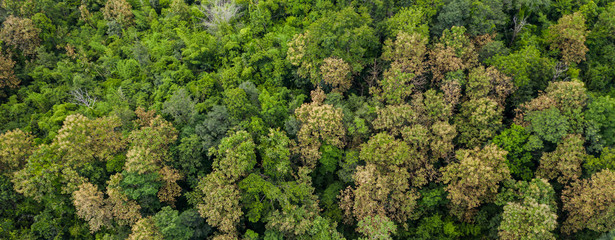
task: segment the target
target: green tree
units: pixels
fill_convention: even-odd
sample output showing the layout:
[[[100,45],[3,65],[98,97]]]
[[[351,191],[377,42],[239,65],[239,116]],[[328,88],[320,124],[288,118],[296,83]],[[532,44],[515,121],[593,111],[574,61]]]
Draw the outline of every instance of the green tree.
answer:
[[[337,12],[330,12],[317,20],[308,26],[304,33],[296,35],[289,44],[287,56],[288,60],[294,65],[299,67],[297,71],[299,75],[305,78],[321,79],[320,68],[325,58],[332,57],[340,58],[351,65],[352,73],[357,73],[361,71],[367,63],[370,63],[373,58],[372,50],[376,46],[378,41],[376,37],[375,32],[369,25],[372,21],[371,17],[367,13],[359,12],[355,9],[351,7],[346,7]],[[351,41],[351,39],[357,39],[360,41]]]

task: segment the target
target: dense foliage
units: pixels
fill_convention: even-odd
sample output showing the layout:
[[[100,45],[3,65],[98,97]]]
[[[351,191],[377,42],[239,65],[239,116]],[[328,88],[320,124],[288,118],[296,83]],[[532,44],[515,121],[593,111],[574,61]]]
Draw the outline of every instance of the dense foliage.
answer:
[[[0,4],[0,239],[497,239],[614,239],[615,233],[615,2],[603,0],[472,0],[360,1],[302,0],[2,0]]]

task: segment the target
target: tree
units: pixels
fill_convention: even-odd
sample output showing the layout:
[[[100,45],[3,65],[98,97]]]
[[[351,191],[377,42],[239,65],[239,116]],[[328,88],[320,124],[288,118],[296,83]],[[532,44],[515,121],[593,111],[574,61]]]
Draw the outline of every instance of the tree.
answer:
[[[239,15],[240,7],[231,1],[223,0],[216,0],[208,4],[202,3],[198,8],[201,13],[205,15],[206,19],[201,19],[201,24],[205,26],[209,30],[213,33],[215,33],[219,30],[227,25],[234,18]]]
[[[132,6],[125,0],[111,0],[106,2],[105,6],[102,12],[105,20],[110,21],[116,22],[123,26],[130,26],[133,22],[134,15],[132,12]]]
[[[533,179],[529,182],[519,181],[498,195],[498,204],[505,204],[501,222],[498,228],[498,235],[503,239],[556,239],[552,232],[557,226],[557,220],[555,196],[555,192],[546,179]]]
[[[466,34],[466,28],[462,26],[454,26],[449,29],[445,29],[438,41],[429,52],[429,64],[435,82],[438,83],[445,77],[447,73],[471,68],[477,63],[477,55],[473,45]]]
[[[534,164],[532,160],[531,150],[532,149],[528,142],[530,135],[523,127],[515,124],[514,124],[509,128],[504,130],[499,135],[494,137],[492,141],[502,149],[507,151],[508,166],[511,173],[516,179],[529,180],[533,177],[533,170]]]
[[[336,92],[343,93],[349,89],[352,85],[352,75],[350,77],[351,69],[350,65],[343,60],[338,58],[330,57],[323,60],[323,63],[320,68],[321,73],[324,83],[333,87],[333,91]],[[317,83],[313,85],[319,85]]]
[[[34,150],[34,144],[32,135],[19,129],[11,130],[0,135],[0,173],[10,173],[14,171],[20,170],[26,162],[28,158]]]
[[[155,224],[153,217],[146,217],[148,218],[143,218],[136,222],[132,227],[132,231],[128,238],[130,240],[150,239],[155,240],[163,240],[163,235],[159,231]]]
[[[77,211],[77,216],[87,221],[90,228],[91,232],[97,232],[103,227],[111,227],[112,213],[106,204],[102,191],[101,193],[96,186],[90,183],[82,183],[77,191],[73,192],[73,203]]]
[[[366,162],[366,166],[358,166],[353,177],[356,186],[353,190],[350,186],[341,194],[341,207],[345,212],[347,218],[355,217],[359,222],[368,217],[385,216],[402,224],[406,227],[406,220],[411,219],[419,194],[411,186],[411,179],[425,177],[414,172],[427,167],[422,165],[423,159],[403,141],[397,140],[385,133],[379,133],[371,138],[368,142],[362,145],[359,158]]]
[[[608,170],[604,170],[595,174],[589,179],[585,179],[574,182],[562,191],[563,210],[568,212],[568,216],[564,222],[562,227],[562,231],[569,234],[587,228],[594,231],[602,232],[606,232],[615,228],[615,222],[611,220],[615,218],[615,185],[612,183],[615,182],[615,172]]]
[[[0,88],[8,87],[11,88],[17,88],[20,82],[20,80],[15,76],[14,71],[15,62],[8,56],[4,56],[4,54],[0,55]]]
[[[41,31],[39,28],[37,28],[31,20],[27,18],[21,18],[10,15],[3,23],[2,31],[0,29],[0,40],[4,41],[8,45],[20,50],[23,55],[31,56],[36,54],[36,49],[40,44],[40,40],[39,35]]]
[[[191,123],[196,114],[195,105],[196,104],[192,99],[188,92],[183,88],[178,90],[164,103],[162,112],[171,115],[174,119],[176,124],[180,125],[185,124]]]
[[[502,109],[498,106],[496,102],[488,98],[481,98],[479,99],[472,99],[463,103],[461,106],[460,112],[455,118],[455,123],[459,131],[458,141],[464,144],[468,147],[474,147],[478,146],[486,140],[493,137],[499,129],[502,123]]]
[[[557,181],[562,184],[566,184],[579,178],[582,172],[581,165],[586,158],[585,148],[583,147],[584,139],[579,135],[568,135],[559,143],[555,151],[548,153],[544,153],[540,161],[540,165],[537,171],[537,175],[549,179],[553,179],[557,178]]]
[[[315,167],[318,160],[321,156],[319,149],[322,144],[329,144],[342,149],[345,145],[344,138],[347,133],[343,124],[343,114],[342,110],[328,104],[321,104],[324,100],[322,90],[318,89],[312,92],[312,103],[305,103],[295,110],[295,116],[301,123],[301,128],[297,134],[298,138],[299,150],[304,160],[304,164],[311,168]]]
[[[64,154],[63,158],[68,161],[72,166],[77,167],[90,162],[97,161],[105,161],[110,160],[113,156],[125,148],[125,141],[121,133],[117,130],[121,125],[119,118],[114,116],[99,118],[91,120],[81,114],[70,115],[65,118],[63,127],[58,131],[58,135],[56,135],[55,142],[59,146],[59,150]]]
[[[566,135],[570,128],[569,123],[567,118],[561,115],[559,110],[555,108],[551,108],[541,111],[531,112],[526,115],[523,120],[527,120],[530,124],[527,128],[532,132],[533,132],[542,139],[549,142],[554,143],[558,143],[562,137]]]
[[[357,73],[361,71],[366,64],[371,62],[372,56],[371,50],[376,46],[378,41],[373,29],[368,25],[373,21],[368,14],[356,11],[353,7],[346,7],[337,12],[330,12],[312,23],[306,29],[304,33],[295,35],[292,40],[288,45],[288,49],[287,58],[292,65],[298,66],[297,73],[303,78],[322,79],[320,68],[324,59],[331,57],[340,58],[345,62],[350,64],[352,73]]]
[[[585,119],[592,122],[596,123],[602,137],[602,138],[607,146],[611,146],[615,144],[615,99],[608,96],[602,96],[594,99],[588,104],[588,108],[585,112]]]
[[[392,240],[391,234],[396,233],[397,226],[390,220],[386,217],[378,215],[374,217],[366,217],[358,223],[358,227],[357,231],[363,234],[367,238],[361,238],[359,239],[387,240]]]
[[[403,104],[406,98],[412,94],[412,89],[417,85],[422,85],[421,80],[424,72],[423,61],[427,50],[426,46],[427,42],[427,38],[417,33],[411,34],[400,32],[393,43],[390,39],[385,42],[384,51],[381,58],[386,61],[390,61],[392,66],[384,72],[382,79],[377,79],[378,87],[371,87],[369,92],[379,100],[391,104]]]
[[[501,73],[495,67],[484,68],[482,65],[471,70],[468,77],[468,81],[466,90],[466,94],[469,98],[476,99],[484,97],[488,97],[498,103],[499,106],[503,108],[507,97],[514,91],[514,87],[511,81],[511,78]]]
[[[247,176],[249,172],[253,169],[256,164],[256,154],[255,152],[256,146],[252,139],[251,135],[245,131],[239,131],[227,137],[222,140],[217,149],[210,149],[210,153],[216,156],[213,164],[214,171],[220,172],[225,178],[232,182],[237,181],[243,177]]]
[[[588,49],[585,45],[586,38],[588,33],[586,29],[584,16],[579,11],[572,14],[562,16],[555,25],[549,26],[549,34],[547,40],[549,42],[552,49],[559,49],[561,53],[563,62],[566,64],[575,63],[579,63],[585,59],[585,55]]]
[[[447,198],[451,200],[451,213],[466,221],[470,220],[475,212],[477,207],[484,203],[492,202],[498,190],[500,182],[510,178],[510,173],[506,162],[506,156],[507,152],[492,144],[490,144],[481,149],[477,147],[471,150],[463,149],[456,152],[457,161],[452,163],[441,169],[442,173],[442,181],[447,185],[445,190],[449,193]]]
[[[290,149],[289,150],[290,140],[286,134],[278,129],[270,129],[268,136],[262,136],[258,147],[262,161],[263,172],[274,179],[283,179],[291,174]]]

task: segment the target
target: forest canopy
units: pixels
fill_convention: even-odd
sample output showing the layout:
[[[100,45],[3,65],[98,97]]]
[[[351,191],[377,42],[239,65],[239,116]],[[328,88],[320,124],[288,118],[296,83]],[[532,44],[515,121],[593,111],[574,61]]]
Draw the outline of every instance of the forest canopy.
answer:
[[[305,239],[615,239],[615,2],[605,0],[427,0],[405,1],[386,0],[348,1],[314,0],[5,0],[0,1],[0,239],[249,239],[254,240]]]

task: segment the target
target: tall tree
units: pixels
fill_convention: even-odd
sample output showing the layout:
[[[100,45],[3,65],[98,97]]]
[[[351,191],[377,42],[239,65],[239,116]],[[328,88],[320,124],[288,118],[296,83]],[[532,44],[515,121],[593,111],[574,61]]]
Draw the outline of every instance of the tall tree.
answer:
[[[457,161],[452,163],[441,169],[442,173],[442,181],[447,185],[445,190],[449,193],[447,198],[451,200],[451,213],[466,221],[471,220],[476,211],[477,207],[484,203],[488,203],[494,200],[501,182],[510,178],[506,157],[507,152],[492,144],[490,144],[481,149],[477,147],[471,150],[463,149],[456,152]]]
[[[589,179],[585,179],[574,182],[562,191],[563,210],[569,213],[561,228],[564,233],[572,233],[586,228],[600,232],[606,232],[612,230],[615,226],[615,199],[615,172],[608,170],[604,170],[595,174]]]

